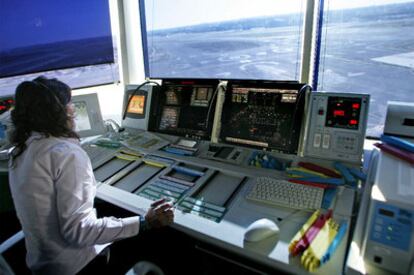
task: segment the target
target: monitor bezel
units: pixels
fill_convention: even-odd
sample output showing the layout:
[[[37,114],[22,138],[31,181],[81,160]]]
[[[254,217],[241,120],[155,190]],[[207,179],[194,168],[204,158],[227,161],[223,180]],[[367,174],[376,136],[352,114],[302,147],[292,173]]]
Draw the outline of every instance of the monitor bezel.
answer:
[[[102,116],[97,93],[93,93],[89,94],[85,94],[77,95],[72,96],[72,100],[71,101],[73,104],[77,102],[85,102],[88,115],[89,122],[91,126],[91,129],[85,130],[77,131],[77,133],[81,138],[101,135],[105,134],[106,130]]]

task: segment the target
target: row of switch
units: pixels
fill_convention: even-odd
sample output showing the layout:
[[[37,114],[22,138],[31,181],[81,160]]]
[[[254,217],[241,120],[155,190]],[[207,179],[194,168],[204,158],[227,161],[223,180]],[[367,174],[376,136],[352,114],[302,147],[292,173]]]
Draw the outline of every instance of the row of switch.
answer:
[[[313,147],[318,148],[321,146],[321,140],[322,142],[322,148],[325,149],[329,149],[330,145],[330,138],[331,138],[330,134],[324,134],[323,137],[323,141],[322,138],[322,134],[318,133],[317,132],[314,136],[314,138]]]
[[[341,149],[341,151],[346,151],[346,152],[350,151],[354,151],[356,149],[356,145],[357,139],[354,137],[350,137],[338,136],[337,139],[337,149]],[[331,144],[331,135],[329,134],[324,134],[322,139],[322,134],[320,133],[315,133],[314,135],[313,144],[313,148],[317,148],[321,147],[321,143],[323,149],[329,149]]]

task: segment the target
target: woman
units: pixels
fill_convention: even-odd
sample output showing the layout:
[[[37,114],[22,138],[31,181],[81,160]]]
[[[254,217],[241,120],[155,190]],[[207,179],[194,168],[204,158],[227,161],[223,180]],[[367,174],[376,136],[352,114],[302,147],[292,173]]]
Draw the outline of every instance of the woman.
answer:
[[[155,202],[142,219],[138,216],[120,219],[112,217],[97,218],[93,205],[96,192],[96,184],[89,158],[80,146],[78,137],[74,130],[74,111],[71,101],[71,89],[65,84],[57,80],[39,77],[31,81],[24,81],[17,87],[15,97],[15,107],[11,114],[14,129],[11,135],[11,141],[15,146],[10,160],[9,175],[10,186],[17,214],[24,232],[27,252],[26,263],[34,274],[75,274],[83,269],[90,271],[97,261],[98,257],[111,242],[137,235],[139,231],[149,228],[157,228],[173,223],[173,209],[163,200]]]

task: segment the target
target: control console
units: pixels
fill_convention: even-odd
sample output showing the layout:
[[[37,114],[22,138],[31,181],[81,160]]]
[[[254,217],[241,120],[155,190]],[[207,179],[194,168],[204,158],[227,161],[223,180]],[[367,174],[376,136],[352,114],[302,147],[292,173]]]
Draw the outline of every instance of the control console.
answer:
[[[312,92],[310,98],[310,103],[308,131],[305,149],[305,156],[322,158],[326,159],[360,163],[361,159],[367,123],[367,119],[369,102],[369,95],[359,94],[335,93]]]

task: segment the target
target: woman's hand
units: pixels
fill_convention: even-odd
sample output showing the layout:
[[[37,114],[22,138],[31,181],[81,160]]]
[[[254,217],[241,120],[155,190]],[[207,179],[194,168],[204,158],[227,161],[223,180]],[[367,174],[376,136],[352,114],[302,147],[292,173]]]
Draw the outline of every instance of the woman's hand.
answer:
[[[174,218],[173,205],[170,203],[164,198],[159,200],[152,203],[150,208],[147,212],[145,216],[145,219],[148,224],[149,229],[150,228],[158,228],[169,225],[173,222]]]

